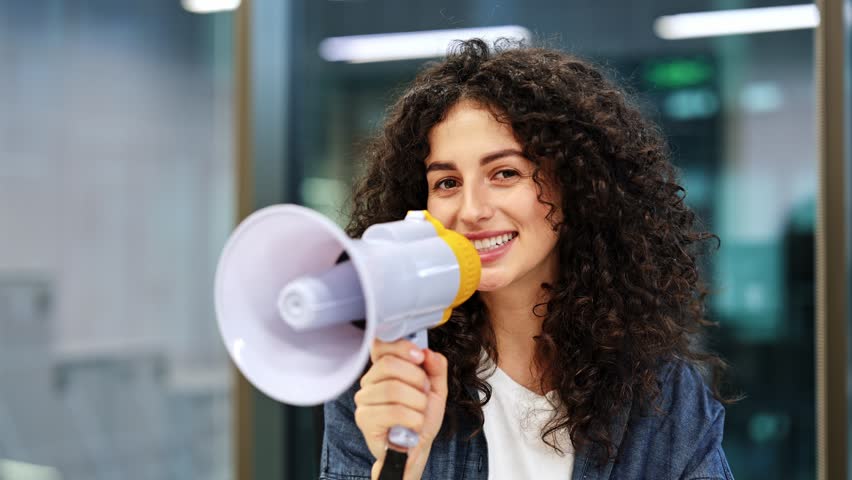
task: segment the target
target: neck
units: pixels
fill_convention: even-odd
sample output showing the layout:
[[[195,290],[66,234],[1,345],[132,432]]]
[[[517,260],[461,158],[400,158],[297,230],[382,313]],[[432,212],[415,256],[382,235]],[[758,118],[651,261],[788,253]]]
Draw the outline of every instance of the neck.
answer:
[[[544,317],[535,315],[532,310],[536,305],[546,303],[549,294],[541,288],[541,281],[520,285],[514,284],[495,291],[480,292],[480,297],[487,309],[490,323],[494,332],[498,357],[498,364],[504,371],[517,373],[528,372],[531,376],[536,344],[534,337],[541,333]],[[542,305],[534,310],[541,316],[546,312],[546,306]]]

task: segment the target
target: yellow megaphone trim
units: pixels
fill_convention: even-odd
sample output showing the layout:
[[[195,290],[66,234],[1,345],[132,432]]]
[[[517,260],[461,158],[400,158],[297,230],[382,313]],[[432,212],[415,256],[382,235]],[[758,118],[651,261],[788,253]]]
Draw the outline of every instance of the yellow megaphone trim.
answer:
[[[424,218],[433,225],[439,237],[444,240],[454,253],[460,268],[460,280],[457,294],[451,305],[445,310],[441,320],[436,326],[444,324],[450,317],[453,309],[463,303],[474,294],[479,284],[481,276],[481,260],[472,242],[462,235],[445,227],[427,211],[423,210]]]

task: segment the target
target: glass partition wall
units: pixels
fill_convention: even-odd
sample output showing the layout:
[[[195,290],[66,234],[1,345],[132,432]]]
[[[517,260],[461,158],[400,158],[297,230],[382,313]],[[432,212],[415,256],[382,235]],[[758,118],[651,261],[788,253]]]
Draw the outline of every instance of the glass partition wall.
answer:
[[[136,2],[128,1],[0,0],[0,287],[0,479],[227,479],[231,476],[231,370],[215,325],[212,292],[214,264],[233,222],[232,14],[197,15],[184,10],[179,1]]]
[[[254,61],[273,66],[272,74],[251,66],[256,86],[254,105],[279,91],[271,80],[277,74],[287,98],[275,119],[270,117],[251,135],[255,144],[281,142],[277,183],[287,190],[276,199],[302,203],[344,223],[351,182],[358,174],[362,142],[378,128],[388,104],[428,58],[381,60],[372,56],[342,59],[323,52],[324,40],[366,34],[396,34],[477,27],[526,28],[533,42],[567,50],[602,64],[612,78],[629,89],[665,132],[687,191],[686,201],[698,212],[706,226],[720,237],[721,245],[705,267],[713,292],[710,298],[710,317],[719,323],[707,341],[730,362],[729,389],[746,397],[728,408],[724,446],[737,479],[799,479],[826,478],[826,456],[818,463],[817,435],[816,240],[820,187],[817,66],[815,52],[819,14],[815,5],[759,0],[657,0],[629,5],[617,0],[591,2],[462,0],[453,2],[288,2],[277,15],[261,15],[264,28],[249,28]],[[678,34],[672,15],[780,6],[795,22],[789,29],[764,28],[758,32],[707,32],[701,37]],[[278,425],[289,425],[275,439],[288,460],[279,465],[284,478],[310,478],[316,475],[317,410],[285,407]],[[251,0],[255,12],[283,7],[271,0]],[[257,45],[275,45],[273,56],[258,56]],[[292,470],[294,461],[309,465],[310,472]],[[308,431],[313,443],[300,441]],[[257,123],[261,109],[250,117]]]

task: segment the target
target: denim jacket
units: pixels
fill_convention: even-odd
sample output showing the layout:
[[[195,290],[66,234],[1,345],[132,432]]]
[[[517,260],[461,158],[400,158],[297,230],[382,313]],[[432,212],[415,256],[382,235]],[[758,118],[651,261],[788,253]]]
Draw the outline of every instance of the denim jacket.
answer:
[[[618,451],[616,459],[604,465],[598,465],[596,446],[576,452],[571,480],[637,479],[734,480],[721,445],[725,413],[723,406],[714,398],[695,368],[682,362],[665,364],[660,373],[661,385],[660,406],[663,412],[641,415],[633,405],[627,406],[609,428]],[[374,460],[354,420],[354,394],[358,388],[357,382],[347,392],[325,405],[325,427],[319,479],[338,480],[369,479]],[[488,476],[487,443],[482,431],[468,441],[467,437],[474,427],[473,421],[459,421],[459,432],[447,441],[440,434],[434,442],[422,479],[449,479],[486,480]]]

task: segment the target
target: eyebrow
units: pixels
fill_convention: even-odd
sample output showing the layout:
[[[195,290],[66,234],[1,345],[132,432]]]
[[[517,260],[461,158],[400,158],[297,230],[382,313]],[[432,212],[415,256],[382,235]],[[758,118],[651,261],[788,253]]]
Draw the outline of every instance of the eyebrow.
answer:
[[[508,156],[523,156],[522,152],[516,149],[509,148],[493,152],[483,156],[480,160],[480,165],[484,166],[489,163]],[[455,170],[457,166],[452,162],[433,162],[427,167],[426,172],[437,171]]]

